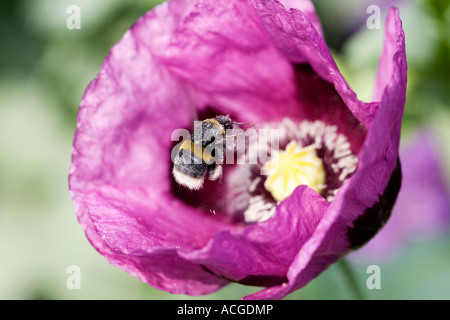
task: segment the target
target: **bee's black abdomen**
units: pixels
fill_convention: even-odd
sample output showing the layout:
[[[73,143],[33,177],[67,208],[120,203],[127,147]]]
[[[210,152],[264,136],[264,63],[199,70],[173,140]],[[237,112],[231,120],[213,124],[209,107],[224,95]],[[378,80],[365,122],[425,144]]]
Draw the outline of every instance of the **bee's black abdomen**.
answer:
[[[198,190],[203,187],[203,183],[208,172],[208,166],[201,159],[197,157],[189,150],[180,150],[174,160],[173,175],[177,183],[186,187],[192,190]]]
[[[177,156],[174,160],[174,167],[176,170],[193,178],[203,178],[206,174],[208,169],[208,165],[201,159],[196,156],[192,153],[184,150],[180,150]]]

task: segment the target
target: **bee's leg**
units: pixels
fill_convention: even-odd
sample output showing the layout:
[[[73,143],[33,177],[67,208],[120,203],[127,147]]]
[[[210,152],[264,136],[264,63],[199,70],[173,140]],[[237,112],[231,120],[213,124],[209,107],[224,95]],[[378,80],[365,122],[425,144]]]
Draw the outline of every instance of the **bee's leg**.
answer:
[[[223,166],[216,164],[214,164],[210,166],[208,170],[208,179],[212,181],[216,180],[221,177],[223,172],[222,167]]]

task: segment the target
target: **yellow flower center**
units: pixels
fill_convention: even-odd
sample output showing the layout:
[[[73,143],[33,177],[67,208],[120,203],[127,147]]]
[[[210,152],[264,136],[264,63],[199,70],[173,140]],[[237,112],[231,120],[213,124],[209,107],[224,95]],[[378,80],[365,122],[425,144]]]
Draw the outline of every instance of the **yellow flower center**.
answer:
[[[314,146],[310,146],[303,148],[294,141],[290,141],[285,151],[277,151],[272,153],[271,158],[262,168],[262,174],[267,176],[264,185],[265,189],[270,192],[273,198],[279,202],[291,195],[295,188],[301,185],[306,185],[319,193],[325,188],[326,175],[322,160],[317,155]]]

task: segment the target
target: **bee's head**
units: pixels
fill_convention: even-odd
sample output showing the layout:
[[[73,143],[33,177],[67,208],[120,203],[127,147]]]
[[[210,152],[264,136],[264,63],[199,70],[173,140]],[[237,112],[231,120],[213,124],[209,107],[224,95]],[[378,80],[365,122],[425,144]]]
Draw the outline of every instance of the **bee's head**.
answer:
[[[233,127],[233,122],[229,116],[230,115],[219,115],[218,117],[217,115],[215,119],[222,125],[225,130],[232,129]]]

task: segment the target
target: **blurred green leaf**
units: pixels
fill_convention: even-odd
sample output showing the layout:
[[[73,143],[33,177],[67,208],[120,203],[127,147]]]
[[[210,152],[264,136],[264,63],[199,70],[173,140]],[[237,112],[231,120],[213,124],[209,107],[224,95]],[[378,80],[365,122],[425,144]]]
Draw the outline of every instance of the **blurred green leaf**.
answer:
[[[422,1],[431,8],[435,13],[439,19],[442,19],[444,16],[446,11],[449,7],[450,3],[450,0],[424,0]]]

